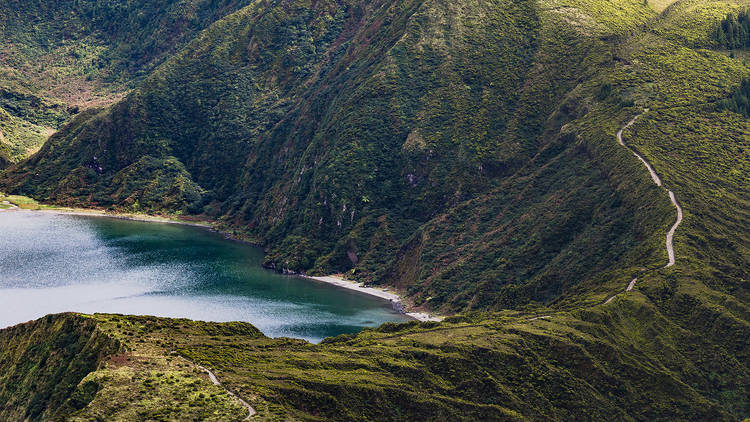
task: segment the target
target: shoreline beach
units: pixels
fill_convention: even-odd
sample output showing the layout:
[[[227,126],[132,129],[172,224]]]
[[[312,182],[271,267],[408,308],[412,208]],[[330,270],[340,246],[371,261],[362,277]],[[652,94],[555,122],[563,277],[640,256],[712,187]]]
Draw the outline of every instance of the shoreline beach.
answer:
[[[224,235],[227,239],[243,241],[241,239],[237,239],[229,233],[218,229],[210,222],[202,223],[192,222],[145,214],[123,214],[109,213],[103,210],[78,208],[44,208],[36,210],[26,210],[15,207],[14,211],[42,212],[63,215],[111,218],[134,221],[183,225],[208,229]],[[335,275],[325,276],[310,276],[302,274],[291,274],[304,278],[373,296],[389,301],[398,312],[419,321],[441,321],[443,318],[423,312],[408,312],[400,295],[392,292],[386,288],[368,287],[359,282],[347,280]]]
[[[309,279],[336,286],[342,288],[385,299],[390,301],[395,309],[401,313],[419,321],[442,321],[441,317],[422,312],[407,312],[403,304],[401,296],[384,288],[372,287],[368,287],[359,282],[347,280],[335,275],[323,276],[311,276],[299,274],[300,277]]]

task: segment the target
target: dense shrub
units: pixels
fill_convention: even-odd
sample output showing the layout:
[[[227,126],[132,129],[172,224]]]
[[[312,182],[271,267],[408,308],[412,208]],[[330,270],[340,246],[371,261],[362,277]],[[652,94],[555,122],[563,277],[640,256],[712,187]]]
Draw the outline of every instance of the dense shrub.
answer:
[[[750,79],[743,79],[740,85],[733,90],[728,98],[719,101],[717,105],[720,110],[728,110],[745,116],[746,117],[750,117]]]

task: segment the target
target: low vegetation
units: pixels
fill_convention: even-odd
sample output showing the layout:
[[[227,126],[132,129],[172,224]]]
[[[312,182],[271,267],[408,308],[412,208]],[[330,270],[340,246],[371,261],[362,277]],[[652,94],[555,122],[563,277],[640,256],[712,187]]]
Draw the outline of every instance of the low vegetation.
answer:
[[[80,384],[86,375],[97,368],[104,358],[120,349],[120,345],[114,338],[104,335],[96,326],[95,322],[67,316],[48,316],[33,322],[5,329],[0,332],[0,380],[0,417],[4,420],[30,420],[35,421],[56,419],[74,409],[85,407],[99,388],[97,383]]]
[[[0,332],[1,350],[14,350],[28,354],[36,348],[26,339],[47,336],[48,325],[55,326],[55,336],[68,339],[56,347],[87,343],[90,335],[102,339],[98,366],[82,368],[68,384],[68,395],[57,401],[41,401],[34,416],[55,414],[68,420],[242,420],[248,412],[221,388],[212,385],[194,363],[212,368],[224,386],[250,403],[258,413],[256,420],[502,420],[641,419],[731,420],[747,411],[748,371],[740,362],[747,346],[748,328],[729,316],[720,317],[723,328],[736,334],[717,344],[703,336],[705,326],[682,326],[662,317],[647,296],[634,292],[604,306],[573,312],[556,312],[545,318],[531,320],[528,315],[512,311],[450,318],[442,323],[392,323],[354,335],[338,336],[315,346],[300,340],[266,338],[248,323],[208,323],[160,318],[113,315],[57,315]],[[690,318],[695,312],[712,312],[701,304],[673,302],[672,311]],[[46,375],[35,373],[21,386],[50,385]],[[45,367],[49,373],[69,373],[62,360],[50,361]],[[25,408],[25,404],[13,400],[5,415]],[[54,346],[39,357],[57,355]],[[661,346],[653,348],[653,336],[660,338]],[[711,346],[711,353],[700,352]]]
[[[23,209],[37,210],[41,208],[40,204],[35,200],[31,198],[19,195],[6,195],[0,191],[0,206],[5,205],[6,208],[13,206]],[[2,204],[6,202],[9,204]]]
[[[89,328],[71,337],[82,338],[96,331],[121,346],[62,384],[59,397],[86,397],[81,407],[35,410],[35,415],[64,414],[68,418],[109,420],[240,417],[243,408],[201,377],[192,362],[211,368],[228,388],[251,403],[266,420],[472,420],[508,419],[736,420],[750,416],[750,178],[750,122],[747,111],[750,71],[743,48],[746,0],[613,1],[581,0],[459,2],[396,0],[369,1],[255,2],[215,22],[162,63],[116,105],[81,111],[29,159],[9,166],[0,179],[2,190],[61,205],[106,207],[129,212],[166,212],[201,216],[266,246],[268,267],[312,273],[345,273],[348,277],[396,288],[415,306],[455,315],[442,323],[390,324],[314,345],[298,340],[265,338],[251,326],[110,315],[52,317]],[[677,265],[666,268],[665,234],[677,217],[664,189],[655,185],[640,161],[616,142],[615,133],[635,116],[641,116],[623,134],[628,145],[645,157],[684,208],[684,219],[674,237]],[[17,347],[43,323],[38,321],[1,334]],[[27,412],[32,402],[26,394],[7,412]],[[124,395],[133,398],[114,407],[112,398]],[[637,276],[634,290],[623,290]]]
[[[743,79],[740,85],[730,94],[729,98],[720,101],[718,104],[719,110],[726,110],[743,115],[745,117],[750,117],[750,80],[746,79]]]
[[[611,59],[608,39],[637,27],[656,13],[639,2],[621,1],[609,9],[583,2],[569,5],[591,14],[584,31],[568,22],[574,17],[545,10],[530,2],[468,2],[459,9],[444,2],[381,2],[364,9],[342,2],[309,3],[291,0],[278,4],[248,6],[211,26],[150,76],[124,100],[108,109],[82,112],[31,159],[7,171],[5,188],[60,205],[114,207],[123,211],[201,213],[268,247],[268,267],[313,273],[345,273],[368,283],[397,284],[418,304],[448,312],[546,303],[562,296],[569,287],[585,282],[596,283],[605,267],[629,267],[633,262],[619,262],[631,250],[653,241],[654,229],[667,222],[668,201],[652,198],[649,213],[631,213],[642,195],[628,196],[620,174],[602,172],[598,156],[618,149],[614,144],[600,150],[560,128],[586,111],[592,92],[571,93],[581,77],[590,78]],[[478,204],[478,222],[458,222]],[[609,99],[625,106],[629,100],[614,92]],[[497,230],[525,216],[526,224],[515,224],[505,232]],[[650,189],[644,179],[631,189]],[[615,25],[608,11],[624,16]],[[573,250],[584,251],[571,261],[566,258]],[[639,248],[642,257],[654,251]]]
[[[114,2],[107,0],[62,0],[47,4],[35,1],[11,0],[0,4],[0,34],[4,40],[0,50],[0,132],[5,133],[0,138],[0,169],[27,157],[35,152],[49,136],[79,112],[89,108],[109,105],[117,101],[170,55],[175,53],[200,31],[216,20],[250,3],[246,0],[198,0],[182,1],[172,0],[155,3],[133,2]],[[10,151],[3,153],[3,143],[9,146]]]

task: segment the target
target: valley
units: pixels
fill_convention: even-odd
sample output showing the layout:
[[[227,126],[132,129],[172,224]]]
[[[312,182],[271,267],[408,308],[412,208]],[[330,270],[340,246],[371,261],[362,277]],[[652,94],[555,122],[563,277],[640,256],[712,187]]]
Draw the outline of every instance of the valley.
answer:
[[[391,302],[296,277],[276,274],[261,267],[263,252],[249,245],[225,239],[219,234],[202,228],[180,225],[13,209],[4,212],[0,220],[3,243],[0,247],[0,309],[0,327],[4,328],[54,313],[69,311],[88,312],[113,312],[178,317],[215,321],[251,321],[269,337],[288,336],[319,343],[323,338],[345,333],[355,333],[363,328],[387,322],[412,320],[393,309]]]
[[[225,314],[198,301],[170,314],[157,293],[152,309],[51,308],[0,334],[0,420],[245,420],[306,420],[741,420],[750,417],[750,124],[744,109],[750,58],[736,15],[750,6],[747,0],[585,0],[491,1],[393,0],[173,1],[157,3],[67,0],[53,3],[8,1],[0,5],[0,30],[8,40],[0,54],[0,190],[9,194],[0,218],[9,234],[27,209],[55,207],[134,217],[203,223],[263,248],[204,274],[208,287],[217,274],[226,274],[225,291],[237,290],[242,282],[227,269],[251,264],[268,279],[264,287],[290,302],[317,284],[273,273],[294,273],[400,296],[409,311],[445,316],[442,321],[414,321],[364,302],[377,300],[333,289],[316,304],[318,311],[351,300],[380,316],[361,318],[343,305],[344,328],[300,328],[316,319],[304,309],[287,329],[270,311]],[[119,221],[99,224],[133,224],[131,249],[138,249],[149,232],[200,228]],[[166,250],[201,256],[201,236],[190,233]],[[60,277],[37,269],[16,277],[45,285]],[[171,279],[181,279],[185,268],[168,264]],[[22,240],[4,235],[1,251]],[[5,274],[20,269],[5,258]]]

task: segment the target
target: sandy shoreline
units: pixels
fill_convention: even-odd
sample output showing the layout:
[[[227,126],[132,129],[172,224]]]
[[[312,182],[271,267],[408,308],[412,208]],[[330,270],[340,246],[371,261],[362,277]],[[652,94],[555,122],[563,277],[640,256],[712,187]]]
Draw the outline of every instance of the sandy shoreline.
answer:
[[[198,223],[178,220],[154,216],[145,215],[108,213],[105,211],[93,210],[71,209],[70,210],[63,208],[58,209],[54,208],[47,208],[49,209],[30,210],[28,211],[37,212],[42,212],[54,214],[93,217],[100,217],[134,221],[174,224],[198,227],[213,229],[212,225],[208,223]]]
[[[361,283],[344,279],[336,276],[314,276],[300,275],[301,277],[321,282],[354,291],[388,300],[393,304],[394,309],[416,320],[423,321],[441,321],[442,318],[426,313],[418,312],[406,312],[401,298],[398,294],[390,292],[386,289],[373,287],[366,287]]]
[[[367,287],[358,282],[346,280],[337,276],[310,276],[299,274],[300,277],[321,282],[387,300],[393,305],[394,309],[407,316],[419,321],[441,321],[443,318],[421,312],[406,312],[401,298],[398,294],[391,292],[384,288]],[[115,214],[100,210],[54,208],[34,210],[22,210],[14,207],[13,211],[19,211],[42,212],[54,214],[93,217],[111,218],[134,221],[174,224],[198,227],[217,231],[211,223],[196,223],[165,218],[155,216],[131,214]]]

